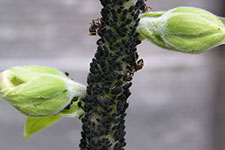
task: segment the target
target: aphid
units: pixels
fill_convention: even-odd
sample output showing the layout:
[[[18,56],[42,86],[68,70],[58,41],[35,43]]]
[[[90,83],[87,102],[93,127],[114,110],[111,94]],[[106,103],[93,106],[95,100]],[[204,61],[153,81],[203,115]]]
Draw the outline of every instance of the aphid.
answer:
[[[128,11],[126,8],[125,10],[123,10],[122,16],[126,17],[125,16],[127,15]]]
[[[117,67],[118,71],[122,71],[123,68],[122,63],[118,62],[115,64]]]
[[[117,13],[121,13],[123,11],[119,8],[117,11]]]
[[[113,16],[116,16],[116,12],[113,8],[111,11],[111,12]]]
[[[117,78],[118,80],[122,78],[123,75],[121,74],[117,74],[116,76],[116,80]]]
[[[132,6],[127,10],[130,12],[132,12],[134,10],[134,6]]]
[[[70,109],[71,108],[70,104],[68,105],[63,109]]]
[[[81,102],[78,102],[78,107],[82,107],[82,106]]]
[[[113,21],[116,22],[118,21],[118,17],[117,16],[113,16]]]
[[[132,16],[134,16],[134,20],[138,19],[139,13],[137,13]]]
[[[66,74],[64,75],[69,76],[69,73],[67,72],[64,73]]]
[[[63,93],[69,92],[68,91],[68,90],[64,90]]]
[[[79,97],[75,97],[71,100],[74,102],[77,101]]]
[[[91,24],[90,22],[91,25],[89,29],[90,34],[88,34],[93,36],[97,34],[102,27],[101,23],[101,19],[103,18],[96,18],[98,19],[93,19]]]
[[[116,107],[118,112],[121,112],[124,108],[124,104],[120,101],[119,100]]]
[[[133,21],[131,19],[127,19],[125,23],[128,24],[129,24]]]
[[[127,89],[126,89],[123,94],[127,97],[129,97],[131,94],[131,92]]]
[[[108,105],[110,100],[108,99],[110,98],[106,98],[103,100],[103,104],[107,106]]]
[[[115,83],[116,86],[120,86],[124,83],[120,80],[119,80]]]
[[[105,90],[106,93],[108,93],[110,89],[109,86],[105,86],[104,90]]]
[[[121,86],[116,86],[112,88],[111,93],[114,94],[118,94],[123,91],[122,90]]]
[[[132,82],[128,82],[122,87],[125,89],[127,89],[131,87],[132,86]],[[122,99],[123,99],[123,98],[122,97]]]

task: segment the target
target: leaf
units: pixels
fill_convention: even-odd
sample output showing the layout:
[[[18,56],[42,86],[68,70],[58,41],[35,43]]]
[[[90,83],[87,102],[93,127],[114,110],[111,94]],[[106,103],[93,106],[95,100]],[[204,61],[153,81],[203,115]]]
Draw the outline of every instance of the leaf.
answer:
[[[39,117],[27,117],[25,128],[24,137],[24,139],[27,139],[28,138],[35,133],[36,133],[41,130],[45,129],[47,127],[52,125],[57,122],[61,119],[61,115],[60,117],[58,114],[53,116]]]
[[[153,17],[154,18],[159,17],[166,13],[166,11],[157,11],[155,12],[148,12],[141,15],[140,14],[140,18],[147,17]]]
[[[225,18],[223,17],[219,17],[219,18],[225,25]]]
[[[221,43],[221,44],[225,44],[225,38]]]
[[[219,17],[219,18],[224,24],[225,26],[225,18],[223,17]],[[221,43],[221,44],[225,44],[225,38]]]
[[[225,26],[225,18],[223,17],[219,17],[219,18],[224,24]],[[225,38],[221,43],[221,44],[225,44]]]

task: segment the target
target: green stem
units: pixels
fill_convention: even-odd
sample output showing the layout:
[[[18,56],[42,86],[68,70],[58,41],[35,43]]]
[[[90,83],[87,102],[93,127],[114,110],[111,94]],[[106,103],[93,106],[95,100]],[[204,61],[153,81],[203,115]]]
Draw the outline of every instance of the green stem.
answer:
[[[98,47],[95,56],[90,65],[90,72],[88,76],[87,96],[83,100],[82,104],[85,114],[82,120],[83,125],[82,126],[83,131],[81,132],[82,138],[80,144],[80,150],[124,150],[125,142],[125,118],[126,114],[125,112],[128,106],[127,99],[130,95],[129,86],[130,88],[133,74],[136,70],[135,69],[137,58],[136,46],[141,43],[138,39],[139,34],[135,31],[139,21],[138,17],[141,9],[144,9],[145,5],[143,0],[133,1],[135,0],[100,0],[103,7],[101,11],[102,18],[101,21],[101,27],[99,31],[100,38],[97,42]]]

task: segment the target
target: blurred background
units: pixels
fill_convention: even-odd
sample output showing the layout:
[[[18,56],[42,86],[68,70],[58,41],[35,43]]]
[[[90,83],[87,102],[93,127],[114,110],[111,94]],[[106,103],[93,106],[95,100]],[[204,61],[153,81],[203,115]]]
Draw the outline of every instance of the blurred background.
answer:
[[[126,149],[133,150],[225,150],[225,143],[225,53],[225,47],[221,46],[217,48],[201,54],[195,55],[186,54],[165,50],[155,46],[144,40],[138,48],[140,57],[144,59],[145,63],[144,69],[136,73],[133,81],[134,83],[131,89],[132,95],[129,99],[130,104],[127,114],[126,128],[127,132],[126,136],[127,144]],[[96,40],[100,37],[96,36],[88,36],[88,30],[91,20],[100,16],[99,12],[101,7],[98,0],[0,0],[0,69],[1,71],[9,67],[21,65],[41,65],[54,67],[64,71],[68,71],[73,79],[86,85],[86,80],[89,68],[89,64],[96,50]],[[77,119],[63,119],[59,122],[48,129],[34,135],[29,140],[23,141],[23,133],[25,116],[19,113],[14,109],[6,101],[0,101],[0,150],[78,150],[81,127],[81,122]],[[147,3],[155,10],[167,10],[179,6],[194,6],[206,9],[220,16],[225,16],[225,0],[175,0],[171,1],[163,0],[149,0]]]

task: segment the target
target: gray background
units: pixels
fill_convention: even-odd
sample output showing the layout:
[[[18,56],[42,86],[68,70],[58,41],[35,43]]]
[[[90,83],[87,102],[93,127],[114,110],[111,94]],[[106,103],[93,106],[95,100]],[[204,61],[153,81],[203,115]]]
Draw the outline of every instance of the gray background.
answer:
[[[221,46],[217,48],[200,55],[190,55],[164,50],[153,45],[147,41],[143,41],[142,45],[138,46],[140,57],[145,60],[145,68],[135,75],[132,88],[132,95],[129,100],[130,105],[127,114],[127,144],[126,149],[133,150],[224,150],[225,136],[225,106],[224,102],[225,96],[224,92],[225,88],[225,47]],[[88,36],[89,22],[94,18],[99,17],[99,11],[101,7],[97,0],[0,0],[0,71],[10,67],[20,65],[34,64],[55,67],[63,71],[70,72],[70,76],[79,82],[86,84],[86,79],[89,68],[89,64],[96,50],[96,41],[98,37],[92,37]],[[81,122],[77,119],[63,119],[53,126],[33,136],[24,142],[23,137],[23,125],[25,121],[25,117],[14,109],[5,101],[0,101],[0,150],[73,150],[78,149],[81,127]],[[203,8],[221,16],[224,14],[224,0],[152,0],[147,3],[155,10],[165,10],[173,8],[177,6],[193,6]]]

